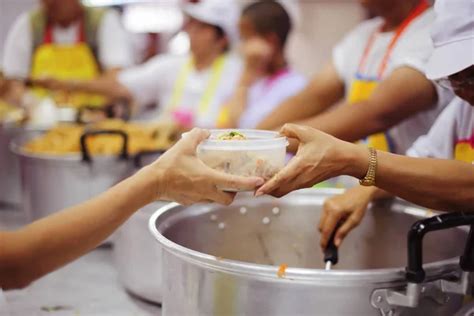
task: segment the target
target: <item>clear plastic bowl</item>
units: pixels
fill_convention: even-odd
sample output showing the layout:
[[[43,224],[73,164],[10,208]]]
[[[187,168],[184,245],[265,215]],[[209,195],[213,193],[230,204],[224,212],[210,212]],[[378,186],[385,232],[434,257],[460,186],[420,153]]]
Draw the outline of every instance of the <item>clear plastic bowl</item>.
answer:
[[[286,148],[289,144],[287,139],[276,132],[259,130],[219,129],[215,130],[210,130],[211,134],[210,138],[202,142],[197,149],[197,156],[207,165],[212,168],[229,174],[247,177],[252,176],[262,177],[266,180],[269,179],[285,166]],[[245,140],[218,140],[219,136],[233,131],[242,134],[248,139]],[[227,191],[233,191],[228,188],[218,188]]]

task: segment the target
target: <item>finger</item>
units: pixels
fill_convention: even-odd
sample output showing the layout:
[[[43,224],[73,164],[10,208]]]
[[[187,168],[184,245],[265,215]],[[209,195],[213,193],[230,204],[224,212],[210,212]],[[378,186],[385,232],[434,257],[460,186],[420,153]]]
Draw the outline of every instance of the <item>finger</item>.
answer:
[[[358,216],[358,214],[354,213],[343,223],[345,224],[341,225],[336,234],[335,239],[335,244],[338,248],[342,242],[349,232],[359,225],[361,221],[361,217]]]
[[[328,215],[328,210],[325,204],[324,203],[322,214],[321,214],[319,223],[318,228],[319,232],[321,233],[324,227],[325,227],[325,223],[327,219]]]
[[[212,179],[214,184],[218,187],[226,188],[230,190],[245,191],[252,191],[264,184],[264,179],[257,177],[245,177],[233,175],[217,171],[213,169],[205,167],[208,169],[207,172]]]
[[[292,154],[296,154],[297,151],[300,143],[297,139],[293,138],[288,138],[289,144],[287,148],[287,152]]]
[[[285,191],[290,192],[292,191],[287,190],[282,187],[289,183],[294,178],[298,177],[299,172],[300,159],[296,156],[279,172],[261,187],[257,191],[255,195],[259,196],[270,193],[277,190],[277,188],[280,188],[282,193]]]
[[[330,238],[338,223],[341,220],[342,216],[340,213],[336,212],[330,212],[328,215],[321,233],[321,238],[320,242],[323,249],[326,249],[328,243]]]
[[[235,195],[234,193],[226,192],[221,191],[216,188],[212,192],[207,198],[210,199],[215,202],[224,205],[230,205],[233,201],[235,197]]]

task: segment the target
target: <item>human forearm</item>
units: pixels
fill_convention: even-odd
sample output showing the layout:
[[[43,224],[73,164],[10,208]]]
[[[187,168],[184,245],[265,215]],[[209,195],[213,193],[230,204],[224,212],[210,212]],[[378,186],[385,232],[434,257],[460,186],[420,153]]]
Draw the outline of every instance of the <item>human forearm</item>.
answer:
[[[312,117],[321,113],[328,109],[333,105],[340,101],[344,96],[344,84],[338,75],[334,66],[329,62],[322,70],[300,93],[286,100],[261,122],[256,128],[263,129],[278,129],[283,125],[289,122],[293,122]]]
[[[373,112],[363,107],[367,105],[363,102],[355,105],[344,103],[333,109],[314,117],[296,122],[296,124],[313,127],[324,132],[343,140],[353,142],[364,138],[373,134],[385,131],[399,122],[399,118],[378,112]]]
[[[157,195],[159,188],[156,181],[159,177],[153,176],[149,173],[157,171],[145,168],[134,176],[118,184],[113,188],[94,199],[74,207],[70,208],[38,221],[16,232],[12,232],[1,235],[5,242],[0,243],[2,248],[0,268],[0,287],[5,289],[21,287],[71,261],[89,251],[95,247],[123,223],[133,212],[152,201]]]
[[[47,78],[43,79],[36,79],[32,80],[34,85],[43,87],[52,90],[60,90],[74,92],[82,92],[100,94],[113,99],[122,99],[132,100],[132,93],[114,77],[116,76],[108,75],[90,80],[59,80]]]
[[[326,104],[322,104],[313,99],[311,95],[307,92],[304,92],[291,97],[285,101],[263,120],[257,125],[257,129],[267,130],[278,129],[286,123],[305,119],[305,118],[314,116],[326,109]]]
[[[378,152],[378,162],[376,182],[376,186],[393,194],[420,205],[438,210],[455,211],[474,211],[474,166],[463,162],[447,160],[414,158],[382,152]],[[352,170],[346,172],[359,178],[363,177],[367,169],[364,164],[367,160],[367,152],[363,152],[360,147],[354,151],[353,163],[348,162]]]

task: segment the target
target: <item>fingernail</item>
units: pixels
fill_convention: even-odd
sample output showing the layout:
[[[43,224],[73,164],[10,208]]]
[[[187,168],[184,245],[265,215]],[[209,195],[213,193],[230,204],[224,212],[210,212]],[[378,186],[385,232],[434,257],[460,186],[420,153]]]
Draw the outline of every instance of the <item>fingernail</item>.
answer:
[[[264,184],[265,180],[264,182],[264,179],[260,178],[256,181],[256,186],[260,186]]]

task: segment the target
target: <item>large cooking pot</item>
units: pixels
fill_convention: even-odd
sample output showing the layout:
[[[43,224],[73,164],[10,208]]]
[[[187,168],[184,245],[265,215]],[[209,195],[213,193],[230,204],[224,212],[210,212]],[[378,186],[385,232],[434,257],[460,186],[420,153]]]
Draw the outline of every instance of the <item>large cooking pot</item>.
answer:
[[[155,303],[161,303],[161,248],[157,246],[156,241],[146,228],[151,215],[159,208],[169,204],[169,202],[158,201],[147,206],[136,212],[117,232],[114,241],[114,249],[115,265],[117,269],[119,281],[125,288],[129,292],[147,301]]]
[[[20,174],[18,161],[14,154],[9,149],[10,142],[24,131],[24,128],[18,126],[2,125],[0,129],[0,202],[9,204],[19,206],[21,202],[21,195]]]
[[[81,136],[81,154],[56,155],[29,153],[23,149],[23,145],[33,138],[39,136],[39,133],[31,133],[22,135],[11,143],[12,150],[19,158],[22,187],[22,205],[25,212],[29,215],[31,220],[40,218],[62,209],[87,200],[103,192],[118,182],[132,174],[135,169],[134,162],[128,154],[127,149],[128,137],[126,133],[121,131],[88,131]],[[99,134],[116,134],[123,138],[123,146],[119,156],[91,156],[86,145],[86,138]]]
[[[418,238],[414,252],[417,256],[410,266],[421,269],[421,238],[426,234],[423,242],[424,274],[412,273],[417,276],[408,283],[404,268],[407,261],[407,233],[414,222],[434,214],[398,200],[392,203],[372,207],[361,225],[346,239],[339,252],[339,264],[331,271],[324,271],[323,254],[319,247],[319,233],[316,228],[324,199],[341,192],[337,190],[301,190],[278,200],[270,197],[253,198],[249,195],[240,196],[232,206],[200,205],[189,207],[171,204],[158,210],[150,219],[149,227],[162,249],[163,315],[317,315],[332,316],[411,315],[452,315],[461,307],[462,297],[459,287],[460,269],[457,259],[467,238],[467,231],[457,228],[429,233],[417,226]],[[282,278],[278,266],[283,264],[289,265]],[[443,218],[435,217],[442,223]]]

